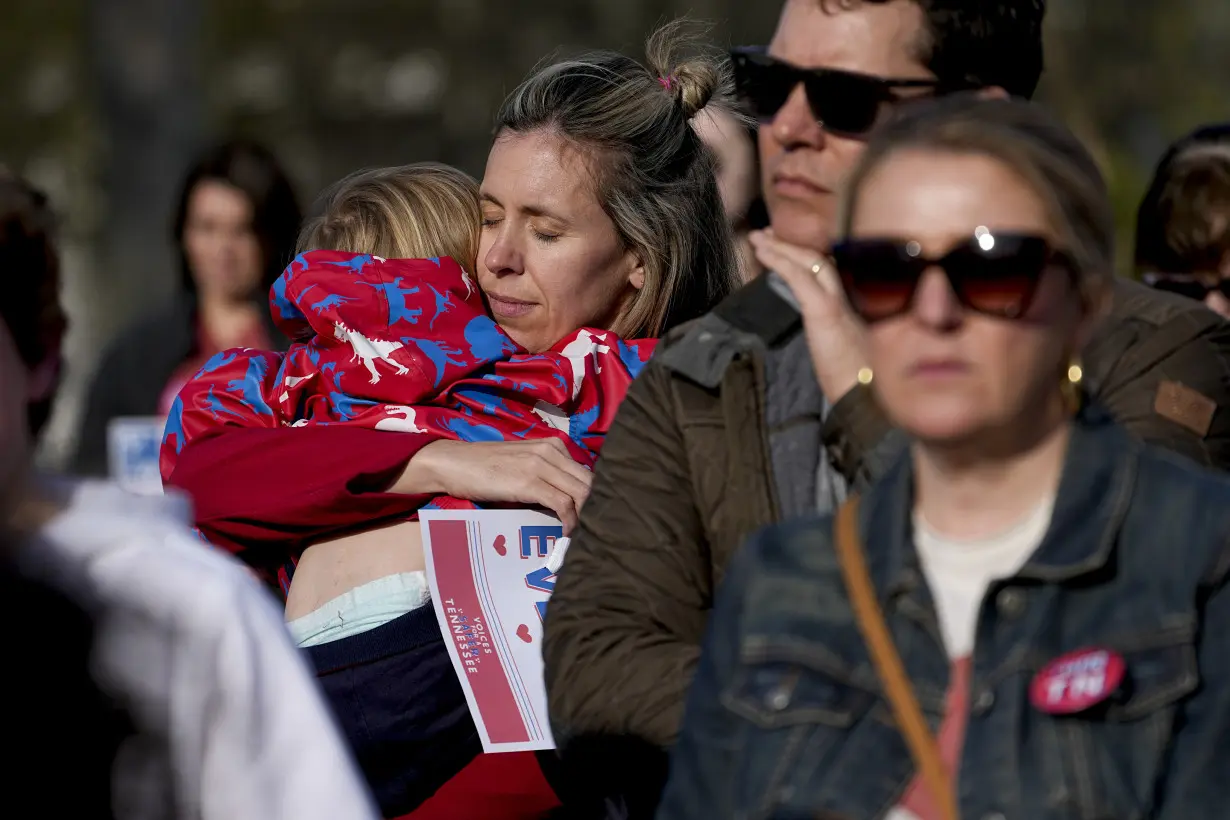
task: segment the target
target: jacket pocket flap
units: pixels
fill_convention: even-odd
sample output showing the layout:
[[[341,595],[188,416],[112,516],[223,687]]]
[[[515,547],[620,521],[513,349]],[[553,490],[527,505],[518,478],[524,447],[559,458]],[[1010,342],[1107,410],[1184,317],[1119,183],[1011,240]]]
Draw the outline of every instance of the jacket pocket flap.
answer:
[[[1161,708],[1172,704],[1193,692],[1199,684],[1198,662],[1194,645],[1189,640],[1124,653],[1126,672],[1123,690],[1106,711],[1107,720],[1128,721],[1140,719]]]
[[[812,723],[842,728],[849,726],[870,709],[877,697],[874,686],[869,687],[860,674],[837,657],[814,647],[809,649],[752,645],[744,647],[739,668],[722,699],[727,708],[766,729]]]

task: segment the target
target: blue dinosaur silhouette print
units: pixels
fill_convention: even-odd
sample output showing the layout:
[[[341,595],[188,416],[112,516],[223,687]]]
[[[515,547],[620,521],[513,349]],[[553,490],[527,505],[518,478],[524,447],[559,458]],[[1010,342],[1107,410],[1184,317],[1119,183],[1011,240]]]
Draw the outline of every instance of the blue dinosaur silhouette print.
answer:
[[[621,338],[617,345],[621,361],[633,379],[637,378],[646,364],[646,360],[641,359],[640,354],[638,349],[625,343]]]
[[[208,360],[197,373],[193,379],[199,379],[207,375],[225,367],[235,360],[238,355],[238,351],[232,350],[218,352]]]
[[[451,299],[451,292],[446,290],[443,294],[430,285],[428,285],[428,289],[432,292],[435,298],[435,312],[428,326],[430,330],[434,330],[434,324],[441,314],[449,312],[453,306]]]
[[[337,391],[330,391],[328,395],[329,404],[335,416],[341,421],[350,421],[356,418],[359,409],[375,406],[375,401],[359,399]]]
[[[288,321],[305,321],[306,317],[292,301],[287,296],[287,288],[290,278],[287,273],[283,273],[274,283],[272,287],[273,303],[280,319]]]
[[[448,420],[446,427],[456,435],[458,440],[470,442],[499,442],[505,440],[504,435],[494,427],[480,424],[473,424],[459,417]]]
[[[572,415],[569,419],[569,437],[580,446],[586,446],[584,439],[590,435],[590,430],[599,417],[601,408],[596,405],[589,410]]]
[[[533,394],[539,389],[539,386],[530,382],[517,382],[510,378],[496,374],[484,374],[482,378],[509,390],[516,392],[523,392]]]
[[[175,436],[175,451],[178,455],[183,449],[186,443],[186,437],[183,425],[184,404],[181,397],[177,396],[171,406],[163,437],[163,445],[165,446],[171,437]]]
[[[268,368],[268,363],[263,357],[254,357],[249,359],[246,374],[242,379],[231,380],[227,385],[227,393],[240,393],[244,402],[255,412],[261,415],[273,416],[273,411],[264,399],[264,381]]]
[[[516,346],[489,316],[480,315],[472,319],[464,329],[464,338],[470,349],[471,357],[483,364],[503,359],[508,355],[516,352]]]
[[[359,301],[357,298],[349,297],[334,293],[327,296],[325,298],[311,304],[312,309],[318,316],[327,310]]]
[[[323,264],[325,264],[345,269],[357,276],[361,275],[367,266],[373,261],[373,257],[369,254],[358,254],[347,260],[341,261],[324,261]]]
[[[310,265],[309,261],[307,257],[312,251],[305,251],[296,255],[282,275],[288,279],[293,277],[296,272],[306,271]]]
[[[229,415],[240,419],[244,418],[243,414],[225,407],[215,393],[215,386],[211,384],[204,402],[205,409],[212,415],[215,421],[220,421],[220,415]]]
[[[401,338],[403,344],[414,344],[432,363],[436,371],[433,387],[438,387],[449,364],[457,367],[466,367],[470,364],[465,359],[454,359],[453,356],[463,356],[462,350],[435,341],[410,337]]]
[[[409,308],[406,303],[405,297],[419,293],[420,289],[416,286],[408,289],[401,289],[402,276],[390,282],[373,283],[367,282],[357,283],[383,292],[389,307],[388,326],[391,328],[401,321],[405,321],[411,324],[417,324],[419,319],[423,312],[421,308]]]

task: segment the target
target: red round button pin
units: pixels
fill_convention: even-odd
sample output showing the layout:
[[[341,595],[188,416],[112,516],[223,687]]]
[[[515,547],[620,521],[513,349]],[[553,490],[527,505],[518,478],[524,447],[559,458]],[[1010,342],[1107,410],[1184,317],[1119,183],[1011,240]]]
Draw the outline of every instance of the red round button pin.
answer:
[[[1035,708],[1045,713],[1056,715],[1067,715],[1082,712],[1107,700],[1118,691],[1125,677],[1126,665],[1122,655],[1106,648],[1086,648],[1069,653],[1052,660],[1037,673],[1030,686],[1030,699]]]

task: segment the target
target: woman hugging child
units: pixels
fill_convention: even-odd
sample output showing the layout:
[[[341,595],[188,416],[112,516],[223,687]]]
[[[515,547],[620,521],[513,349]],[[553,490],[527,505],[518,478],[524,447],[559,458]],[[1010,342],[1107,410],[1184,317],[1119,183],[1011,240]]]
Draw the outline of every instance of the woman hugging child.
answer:
[[[309,425],[352,425],[440,440],[483,442],[554,439],[581,469],[591,467],[627,387],[651,355],[655,339],[626,342],[610,331],[580,327],[540,354],[524,352],[492,319],[473,276],[481,222],[477,184],[464,173],[443,165],[425,163],[358,173],[339,182],[326,197],[324,213],[305,226],[297,255],[271,289],[274,323],[294,342],[285,354],[254,350],[229,350],[211,359],[175,399],[164,437],[160,467],[166,480],[187,442],[232,427],[299,427]],[[372,529],[352,537],[366,540],[337,553],[324,582],[316,565],[311,586],[291,583],[301,555],[243,551],[240,555],[288,598],[287,623],[297,643],[306,649],[387,817],[416,808],[479,752],[479,743],[432,613],[417,532],[373,522]],[[428,502],[434,508],[474,508],[474,503],[441,495]],[[385,552],[399,556],[381,565],[373,545],[383,537]]]

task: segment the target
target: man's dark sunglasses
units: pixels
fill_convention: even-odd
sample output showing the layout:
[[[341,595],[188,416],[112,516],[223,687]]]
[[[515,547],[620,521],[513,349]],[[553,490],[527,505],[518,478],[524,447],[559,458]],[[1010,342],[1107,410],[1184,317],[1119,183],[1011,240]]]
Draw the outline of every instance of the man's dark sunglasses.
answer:
[[[743,47],[732,50],[731,55],[738,94],[758,119],[768,121],[775,117],[795,89],[802,83],[814,117],[829,131],[854,136],[864,135],[876,125],[886,105],[903,99],[897,92],[913,89],[926,89],[935,93],[940,86],[937,80],[885,78],[833,69],[805,69],[770,56],[763,47]]]
[[[850,304],[863,319],[870,323],[898,316],[910,310],[921,279],[930,268],[937,267],[943,270],[954,293],[962,305],[977,312],[1005,319],[1018,319],[1027,312],[1044,273],[1053,268],[1062,268],[1073,278],[1076,268],[1065,252],[1053,250],[1045,238],[1033,235],[994,233],[981,229],[968,240],[957,245],[940,258],[925,257],[918,242],[886,238],[852,239],[836,244],[832,249],[833,260]]]
[[[1176,294],[1200,301],[1204,301],[1211,293],[1216,292],[1230,300],[1230,280],[1225,279],[1207,280],[1189,275],[1169,275],[1151,273],[1142,275],[1142,281],[1151,288]]]

